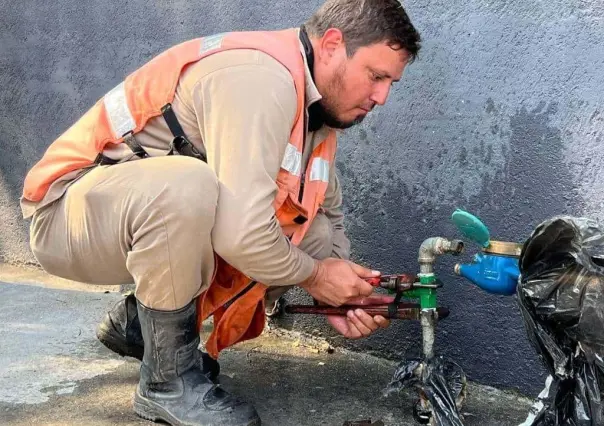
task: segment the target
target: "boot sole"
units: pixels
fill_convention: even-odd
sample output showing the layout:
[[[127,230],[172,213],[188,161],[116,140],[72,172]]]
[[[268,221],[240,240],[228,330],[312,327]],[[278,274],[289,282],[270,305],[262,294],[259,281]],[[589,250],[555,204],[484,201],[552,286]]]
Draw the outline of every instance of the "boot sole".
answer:
[[[186,426],[186,424],[179,421],[168,414],[165,410],[160,407],[155,405],[152,401],[143,398],[136,394],[133,404],[133,407],[136,414],[143,419],[155,422],[161,421],[167,423],[172,426]],[[261,426],[261,422],[260,418],[255,418],[244,424],[234,425],[232,426]],[[209,422],[208,424],[202,426],[216,426]]]
[[[130,347],[134,349],[124,349],[123,344],[123,338],[120,336],[117,338],[113,336],[112,330],[103,324],[101,324],[97,327],[96,334],[99,341],[105,346],[112,351],[123,357],[126,356],[138,359],[140,361],[142,361],[144,350],[144,348]]]

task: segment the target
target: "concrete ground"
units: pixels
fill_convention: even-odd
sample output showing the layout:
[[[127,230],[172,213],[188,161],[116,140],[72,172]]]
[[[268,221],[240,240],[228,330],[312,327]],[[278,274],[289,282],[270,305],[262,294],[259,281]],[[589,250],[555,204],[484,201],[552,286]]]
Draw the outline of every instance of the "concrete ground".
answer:
[[[119,287],[89,286],[49,277],[35,269],[16,268],[0,265],[0,425],[12,426],[33,425],[148,425],[153,424],[136,417],[131,408],[131,399],[138,380],[138,361],[117,356],[100,344],[94,336],[95,326],[107,309],[120,298]],[[329,348],[325,342],[284,331],[268,329],[259,339],[240,344],[222,354],[220,381],[225,388],[240,395],[255,404],[265,425],[344,425],[345,421],[381,420],[385,426],[416,425],[412,415],[414,393],[401,393],[383,397],[382,391],[394,372],[397,363],[362,354]],[[465,409],[465,425],[511,426],[522,423],[532,402],[525,397],[470,383]]]

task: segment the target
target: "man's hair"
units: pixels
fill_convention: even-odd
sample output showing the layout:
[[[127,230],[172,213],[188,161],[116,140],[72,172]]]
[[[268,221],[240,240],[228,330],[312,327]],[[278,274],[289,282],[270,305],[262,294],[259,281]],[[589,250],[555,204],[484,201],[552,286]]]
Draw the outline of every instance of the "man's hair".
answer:
[[[410,56],[409,63],[415,59],[420,49],[420,35],[414,27],[400,2],[396,0],[327,0],[307,21],[304,26],[311,37],[322,37],[329,28],[336,28],[342,31],[348,57],[353,56],[358,48],[381,42],[386,42],[394,49],[405,49]]]

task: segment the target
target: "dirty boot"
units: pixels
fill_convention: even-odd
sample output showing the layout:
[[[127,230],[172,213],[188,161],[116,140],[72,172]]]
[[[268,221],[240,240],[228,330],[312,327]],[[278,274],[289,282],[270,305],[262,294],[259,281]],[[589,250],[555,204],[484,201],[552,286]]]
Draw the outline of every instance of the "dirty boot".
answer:
[[[114,352],[122,356],[127,356],[142,360],[144,351],[143,339],[138,314],[136,300],[134,294],[129,292],[125,297],[117,302],[110,311],[106,313],[101,323],[97,326],[96,333],[97,337],[101,343]],[[206,353],[198,350],[199,362],[203,372],[210,380],[215,381],[219,375],[220,369],[218,361],[213,359]]]
[[[134,411],[143,418],[154,421],[164,421],[173,426],[201,426],[209,425],[256,426],[261,424],[259,417],[253,406],[231,395],[209,380],[202,372],[198,361],[197,348],[199,341],[199,336],[196,330],[196,305],[194,301],[178,311],[160,311],[149,309],[138,303],[138,311],[144,343],[144,355],[140,371],[140,379],[134,398]]]
[[[102,322],[97,326],[96,333],[97,337],[101,343],[114,352],[122,356],[127,356],[142,360],[144,348],[138,315],[135,296],[130,292],[126,297],[117,302],[111,310],[105,314]]]

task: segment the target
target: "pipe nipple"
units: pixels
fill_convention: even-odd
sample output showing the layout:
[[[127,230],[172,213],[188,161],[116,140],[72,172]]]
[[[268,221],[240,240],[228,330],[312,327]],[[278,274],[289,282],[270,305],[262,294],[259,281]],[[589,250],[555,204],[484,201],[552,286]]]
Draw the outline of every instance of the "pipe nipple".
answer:
[[[464,252],[464,242],[461,240],[451,240],[450,245],[449,252],[453,254],[454,255],[458,255]]]

